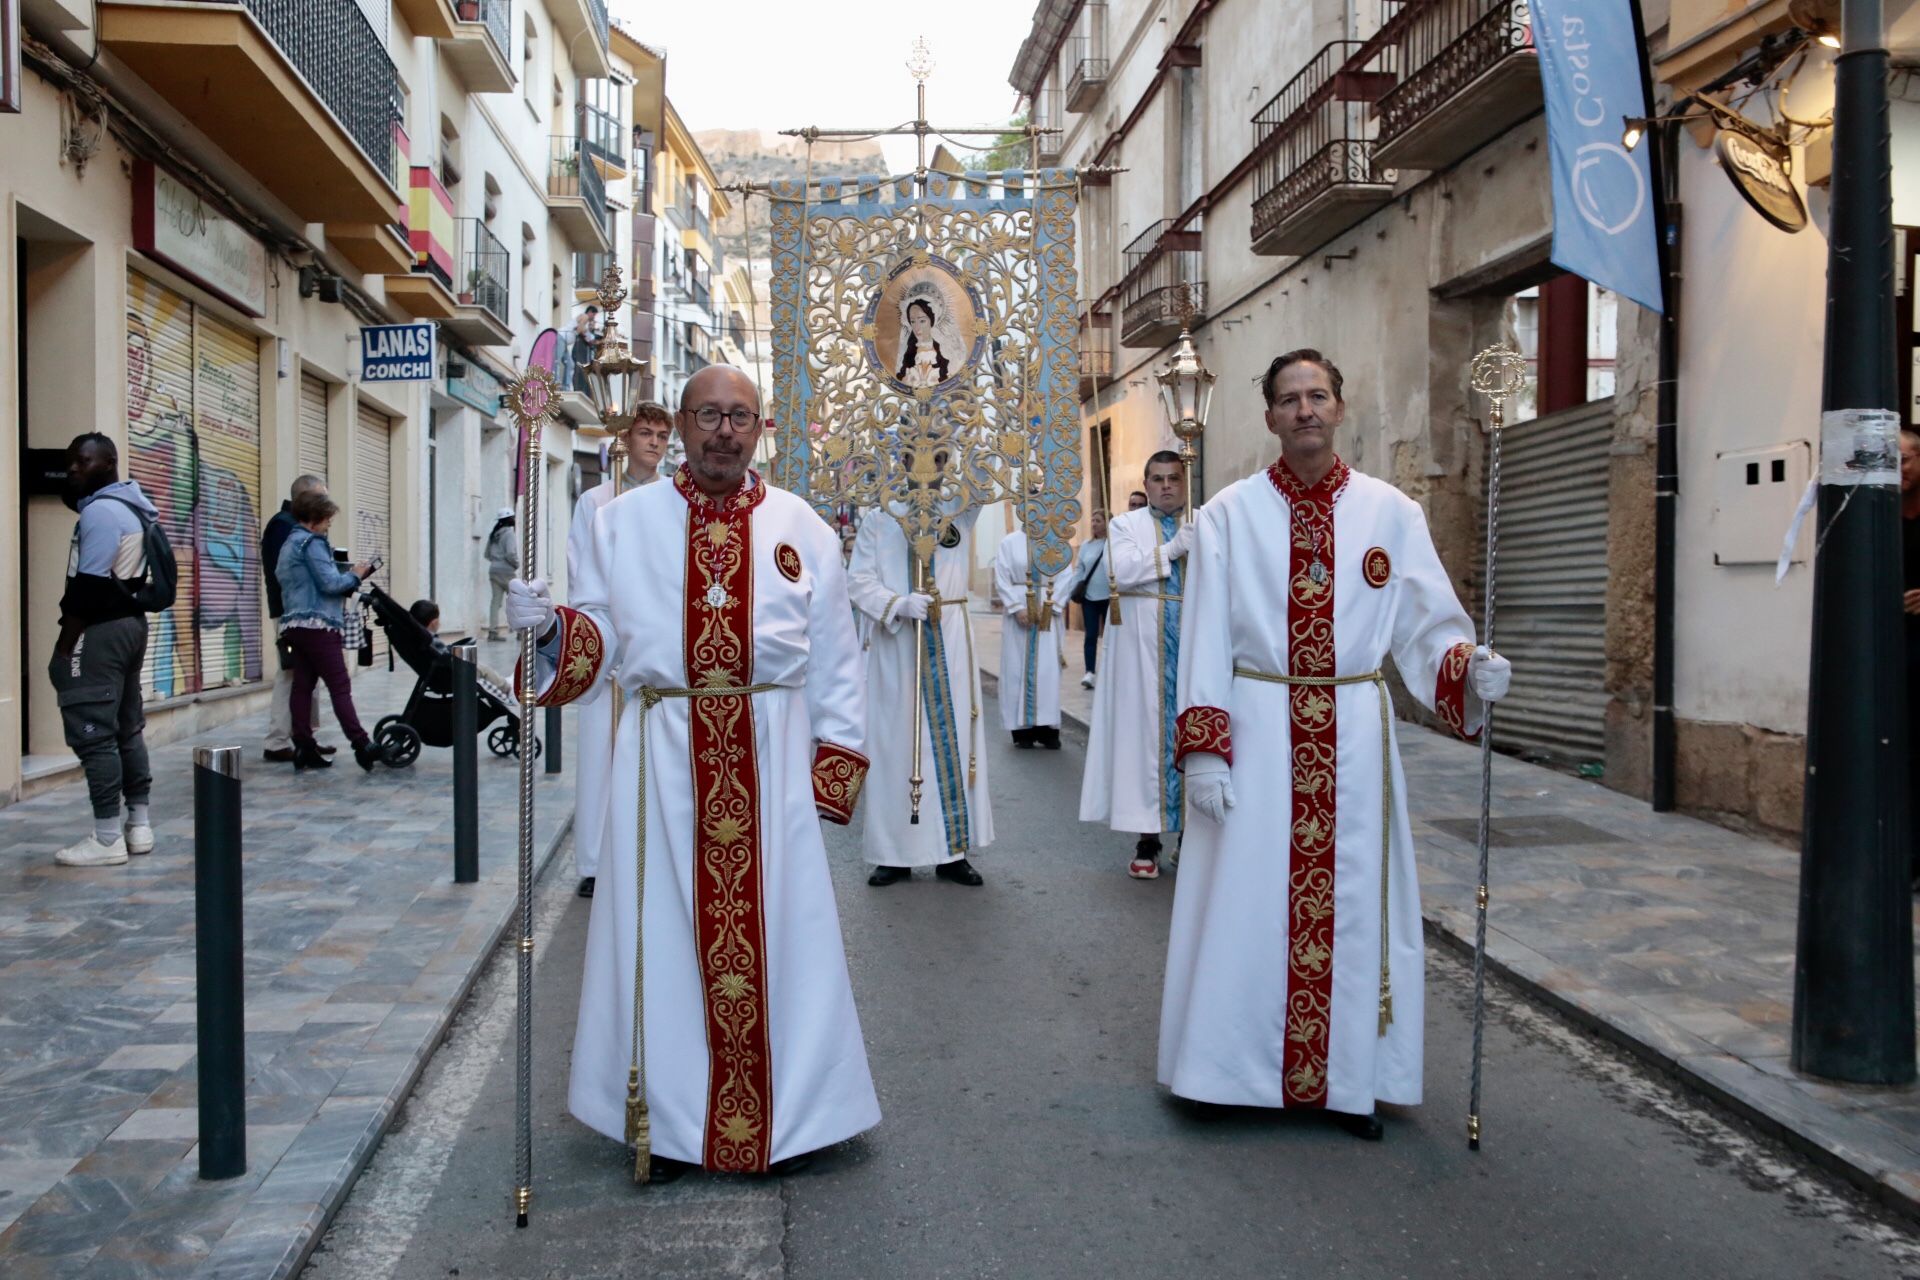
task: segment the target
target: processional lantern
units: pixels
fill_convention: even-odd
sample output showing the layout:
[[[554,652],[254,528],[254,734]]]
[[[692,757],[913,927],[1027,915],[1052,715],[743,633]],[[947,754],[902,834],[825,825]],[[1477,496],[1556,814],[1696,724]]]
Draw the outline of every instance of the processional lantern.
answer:
[[[1156,376],[1160,386],[1162,406],[1171,430],[1181,444],[1182,462],[1190,472],[1196,459],[1195,442],[1203,436],[1209,414],[1216,376],[1205,366],[1194,345],[1189,328],[1193,311],[1189,287],[1184,283],[1176,286],[1176,302],[1182,326],[1170,366]]]
[[[622,282],[622,269],[616,264],[607,266],[596,296],[605,325],[592,358],[581,368],[587,382],[587,394],[600,421],[600,429],[615,439],[611,451],[617,456],[625,453],[619,436],[634,423],[642,379],[649,362],[634,355],[619,333],[619,308],[629,294]]]

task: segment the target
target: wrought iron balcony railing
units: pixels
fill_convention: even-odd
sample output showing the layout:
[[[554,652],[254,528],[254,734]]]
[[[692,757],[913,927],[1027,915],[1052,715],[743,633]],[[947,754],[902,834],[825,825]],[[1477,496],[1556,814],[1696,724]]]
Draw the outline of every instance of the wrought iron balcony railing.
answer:
[[[399,94],[397,73],[380,38],[352,0],[215,0],[244,7],[290,61],[368,159],[383,174],[392,172],[393,127]]]
[[[1184,310],[1191,307],[1193,317],[1204,315],[1206,295],[1203,279],[1202,230],[1198,217],[1177,231],[1171,219],[1155,223],[1129,244],[1122,255],[1127,268],[1122,284],[1121,343],[1138,346],[1159,346],[1178,333]]]
[[[1104,42],[1083,36],[1070,40],[1066,53],[1066,65],[1072,67],[1066,89],[1066,111],[1085,112],[1096,104],[1109,76],[1109,61],[1105,55]]]
[[[503,325],[509,323],[509,281],[510,261],[507,249],[479,218],[463,218],[459,220],[461,248],[460,302],[482,307]]]
[[[550,140],[550,161],[548,171],[548,193],[550,198],[581,200],[601,226],[603,233],[611,239],[611,225],[604,180],[579,138],[569,136],[553,136]]]
[[[1099,388],[1111,382],[1115,363],[1114,340],[1111,313],[1089,312],[1082,316],[1078,342],[1078,368],[1081,398],[1085,399],[1095,394]]]
[[[1360,64],[1354,61],[1364,42],[1338,41],[1326,45],[1254,118],[1256,166],[1251,232],[1257,251],[1269,248],[1261,242],[1289,238],[1287,232],[1316,202],[1345,204],[1346,212],[1363,218],[1370,209],[1355,197],[1376,197],[1382,189],[1390,194],[1395,172],[1375,164],[1370,105],[1395,83],[1391,70],[1392,45]],[[1307,233],[1331,232],[1348,224],[1339,208],[1315,218]],[[1298,252],[1283,245],[1273,251]]]
[[[477,21],[485,24],[488,34],[504,58],[510,51],[510,18],[511,0],[457,0],[456,8],[458,17],[464,21]]]
[[[1378,103],[1377,144],[1384,149],[1507,58],[1533,50],[1531,15],[1525,0],[1412,0],[1397,18],[1402,28],[1395,44],[1401,79]]]

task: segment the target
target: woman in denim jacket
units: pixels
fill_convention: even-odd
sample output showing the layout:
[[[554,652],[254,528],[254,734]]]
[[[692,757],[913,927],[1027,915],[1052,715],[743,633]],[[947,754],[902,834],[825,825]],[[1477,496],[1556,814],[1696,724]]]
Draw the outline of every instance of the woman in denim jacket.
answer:
[[[275,570],[283,599],[282,634],[293,658],[292,696],[293,741],[296,768],[329,768],[332,762],[319,751],[313,735],[313,694],[316,682],[326,683],[337,722],[352,743],[356,762],[369,772],[381,755],[359,722],[352,699],[351,680],[343,657],[344,602],[376,566],[375,562],[361,563],[344,572],[336,566],[333,551],[325,535],[339,508],[323,491],[309,491],[292,501],[292,515],[300,527],[286,538]]]

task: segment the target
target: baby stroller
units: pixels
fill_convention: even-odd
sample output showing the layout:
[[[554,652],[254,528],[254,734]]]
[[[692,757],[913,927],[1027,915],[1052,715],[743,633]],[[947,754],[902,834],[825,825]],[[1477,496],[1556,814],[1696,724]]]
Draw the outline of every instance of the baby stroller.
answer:
[[[423,745],[445,748],[453,745],[452,651],[412,615],[408,609],[374,584],[366,584],[361,595],[388,638],[391,650],[419,676],[403,712],[381,718],[371,733],[391,768],[405,767],[415,762]],[[476,726],[486,733],[487,747],[497,756],[517,756],[521,739],[520,718],[511,708],[518,704],[511,691],[482,676],[478,677]],[[542,746],[536,736],[533,741],[534,756],[538,758]]]

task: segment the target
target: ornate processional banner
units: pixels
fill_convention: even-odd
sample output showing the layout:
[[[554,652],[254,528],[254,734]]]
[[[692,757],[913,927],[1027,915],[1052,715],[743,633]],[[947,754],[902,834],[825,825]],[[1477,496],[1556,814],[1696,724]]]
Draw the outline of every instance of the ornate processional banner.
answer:
[[[1037,573],[1054,574],[1069,567],[1081,479],[1074,230],[1078,182],[1069,168],[930,176],[923,199],[912,176],[772,184],[772,385],[768,414],[776,420],[775,483],[806,498],[828,519],[841,509],[886,507],[901,514],[916,557],[930,559],[946,518],[958,510],[1013,498]]]

